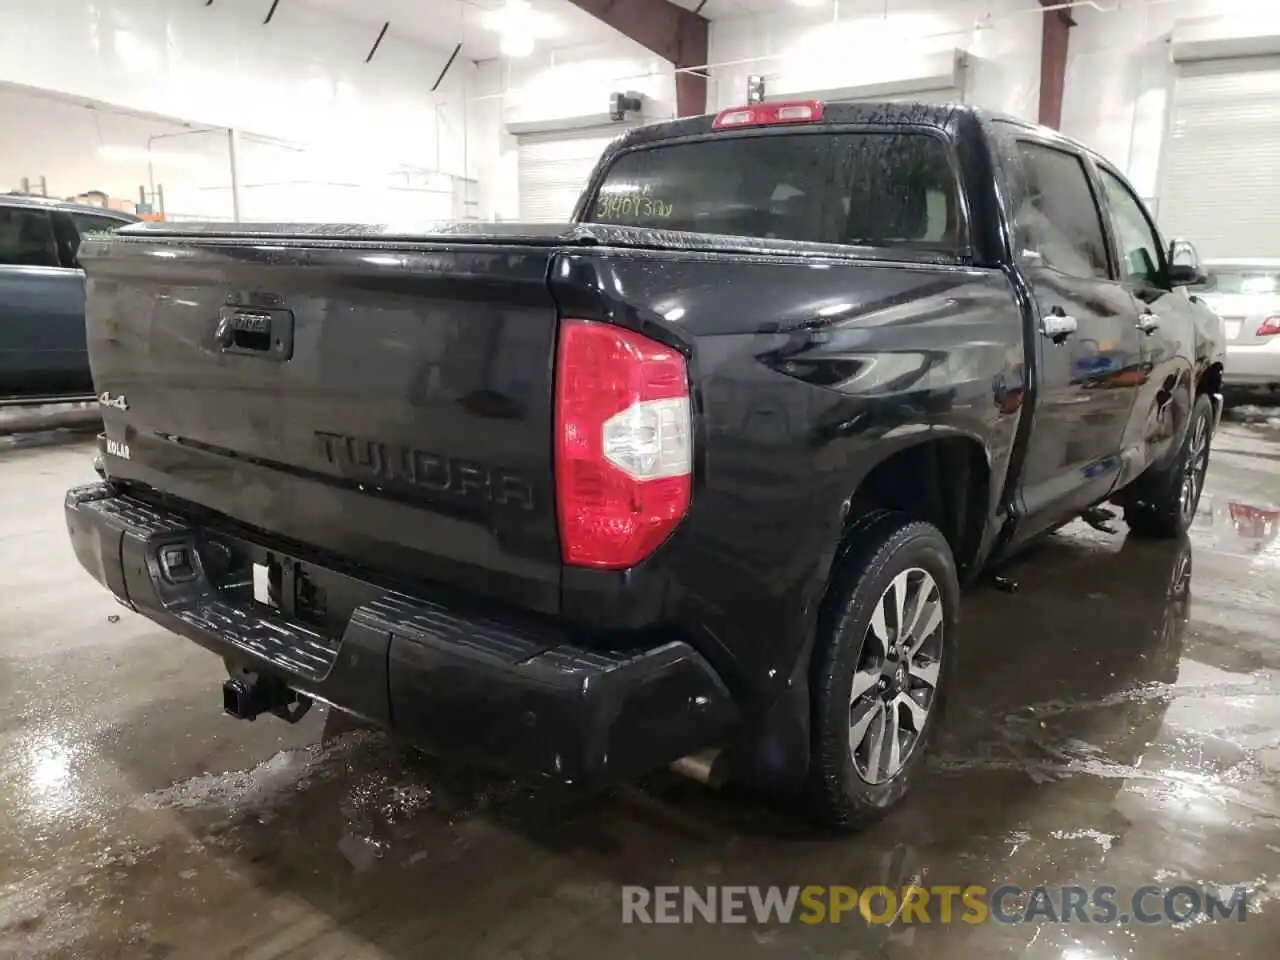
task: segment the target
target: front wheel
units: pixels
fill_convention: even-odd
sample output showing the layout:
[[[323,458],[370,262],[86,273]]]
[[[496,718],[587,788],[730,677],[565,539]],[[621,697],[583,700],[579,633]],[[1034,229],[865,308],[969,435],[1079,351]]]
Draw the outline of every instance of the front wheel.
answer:
[[[813,664],[813,739],[809,791],[818,820],[832,827],[857,828],[880,818],[904,796],[921,765],[936,728],[950,674],[959,601],[958,580],[950,547],[935,526],[887,513],[863,529],[838,569],[834,591],[821,620]]]
[[[1203,489],[1208,466],[1214,414],[1212,402],[1208,396],[1202,394],[1196,398],[1178,456],[1167,468],[1140,477],[1123,496],[1125,521],[1137,536],[1167,539],[1183,536],[1189,529],[1196,513]]]

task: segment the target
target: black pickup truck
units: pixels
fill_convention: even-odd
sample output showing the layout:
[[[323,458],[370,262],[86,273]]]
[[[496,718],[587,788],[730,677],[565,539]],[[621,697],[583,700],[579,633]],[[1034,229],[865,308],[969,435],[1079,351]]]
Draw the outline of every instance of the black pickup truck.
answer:
[[[1126,179],[1102,157],[1048,130],[965,106],[767,103],[630,131],[607,150],[566,226],[455,224],[416,236],[357,226],[142,225],[86,241],[90,361],[104,416],[103,481],[67,493],[66,519],[78,560],[123,603],[224,658],[223,708],[235,717],[298,717],[315,698],[389,728],[426,751],[590,788],[673,764],[710,780],[729,775],[781,795],[805,798],[820,821],[845,826],[869,822],[900,798],[919,769],[951,683],[962,587],[1037,536],[1113,500],[1135,535],[1179,537],[1195,513],[1218,415],[1223,349],[1217,318],[1181,288],[1203,278],[1191,244],[1164,241]]]

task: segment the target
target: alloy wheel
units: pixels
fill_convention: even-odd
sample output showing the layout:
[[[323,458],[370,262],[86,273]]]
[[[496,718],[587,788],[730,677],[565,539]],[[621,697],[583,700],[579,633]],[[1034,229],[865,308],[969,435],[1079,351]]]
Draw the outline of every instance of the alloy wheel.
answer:
[[[883,783],[893,778],[905,765],[920,741],[937,696],[943,649],[944,618],[941,591],[933,576],[921,568],[910,568],[897,574],[875,605],[853,678],[849,711],[849,747],[857,774],[869,783]]]
[[[1183,474],[1180,495],[1180,509],[1184,522],[1189,524],[1195,515],[1207,470],[1209,450],[1208,418],[1200,415],[1193,426],[1193,432],[1186,459],[1183,466]]]

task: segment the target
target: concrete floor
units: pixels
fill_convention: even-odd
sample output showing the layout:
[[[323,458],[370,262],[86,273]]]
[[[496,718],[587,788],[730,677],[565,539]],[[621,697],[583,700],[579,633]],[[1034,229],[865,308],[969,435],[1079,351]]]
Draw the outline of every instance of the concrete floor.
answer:
[[[1191,601],[1185,617],[1163,598],[1185,549],[1070,526],[1013,568],[1019,591],[975,590],[964,604],[964,658],[940,755],[906,806],[874,831],[845,838],[824,838],[735,792],[716,792],[666,773],[592,802],[440,767],[374,733],[351,729],[317,709],[296,728],[268,719],[245,725],[220,715],[221,662],[120,608],[78,568],[67,545],[60,511],[63,488],[91,478],[90,447],[77,443],[0,449],[0,611],[0,957],[229,957],[734,958],[1013,957],[1093,960],[1112,957],[1273,957],[1280,926],[1280,679],[1280,419],[1224,425],[1216,441],[1208,488],[1191,539]],[[901,885],[914,880],[928,884],[1111,884],[1125,892],[1144,884],[1248,884],[1254,891],[1247,920],[1172,925],[843,924],[622,926],[621,884]]]

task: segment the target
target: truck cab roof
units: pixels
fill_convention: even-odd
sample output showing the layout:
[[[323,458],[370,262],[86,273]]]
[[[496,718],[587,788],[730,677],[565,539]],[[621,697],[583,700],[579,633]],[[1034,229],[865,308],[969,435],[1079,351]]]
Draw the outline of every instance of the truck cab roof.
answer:
[[[823,102],[822,124],[877,124],[894,125],[905,124],[934,127],[940,130],[952,130],[968,121],[976,123],[998,121],[1024,127],[1043,135],[1068,140],[1059,132],[1013,115],[965,104],[910,101],[868,101],[864,102]],[[628,146],[660,140],[705,134],[711,131],[717,114],[713,113],[644,125],[629,131],[619,142]],[[1087,149],[1076,141],[1070,141],[1078,148]],[[796,124],[794,129],[803,130],[804,124]],[[766,104],[787,102],[781,99]]]

